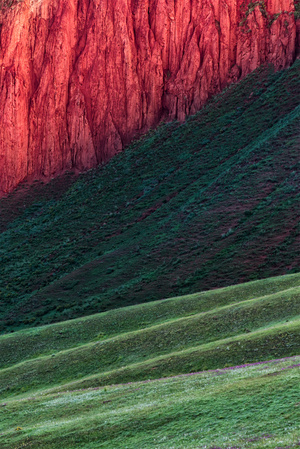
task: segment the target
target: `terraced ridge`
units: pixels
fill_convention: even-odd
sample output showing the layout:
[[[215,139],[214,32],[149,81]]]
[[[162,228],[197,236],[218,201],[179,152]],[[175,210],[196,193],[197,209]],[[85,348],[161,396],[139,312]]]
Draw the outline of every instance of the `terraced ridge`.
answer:
[[[12,395],[29,394],[46,389],[73,389],[133,381],[218,368],[249,362],[296,355],[300,352],[300,273],[249,283],[172,299],[124,308],[80,319],[17,332],[0,337],[1,368],[0,373],[0,397],[4,398]]]
[[[56,449],[60,447],[67,449],[125,449],[137,447],[141,449],[171,449],[219,448],[262,449],[297,448],[300,444],[300,273],[267,279],[187,296],[114,310],[84,318],[21,331],[0,337],[1,368],[0,373],[0,449]]]
[[[275,73],[271,67],[261,68],[211,100],[205,108],[182,124],[172,123],[163,124],[108,163],[75,179],[72,175],[43,186],[36,183],[0,200],[0,333],[89,315],[120,307],[212,289],[277,275],[300,271],[299,185],[300,59],[290,69]]]

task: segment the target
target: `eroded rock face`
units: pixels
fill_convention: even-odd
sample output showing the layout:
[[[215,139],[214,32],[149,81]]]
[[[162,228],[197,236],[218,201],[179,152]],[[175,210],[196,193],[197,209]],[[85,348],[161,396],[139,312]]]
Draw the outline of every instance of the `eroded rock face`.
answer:
[[[49,177],[69,168],[84,170],[106,161],[123,148],[134,136],[156,125],[162,117],[184,119],[186,115],[198,111],[208,98],[229,83],[238,80],[264,62],[273,63],[277,69],[288,66],[295,58],[298,37],[294,14],[294,5],[292,0],[269,0],[249,4],[239,0],[26,0],[3,10],[0,14],[1,29],[0,66],[0,191],[8,192],[26,177]]]

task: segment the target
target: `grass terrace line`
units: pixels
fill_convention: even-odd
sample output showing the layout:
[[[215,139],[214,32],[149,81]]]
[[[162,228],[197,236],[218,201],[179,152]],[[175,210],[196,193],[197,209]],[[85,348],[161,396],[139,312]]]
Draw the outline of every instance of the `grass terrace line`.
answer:
[[[210,312],[215,309],[256,298],[265,299],[271,295],[290,289],[297,288],[292,293],[297,294],[297,290],[300,285],[300,273],[291,275],[275,277],[205,292],[128,307],[60,323],[21,331],[11,334],[7,334],[0,337],[0,369],[25,360],[43,355],[52,354],[53,350],[64,350],[97,340],[102,340],[122,334],[160,324],[201,313]],[[279,307],[271,313],[281,314]],[[289,304],[285,304],[288,313]],[[284,296],[289,297],[289,291]],[[280,301],[280,297],[274,297]],[[268,305],[272,307],[272,302]]]
[[[0,372],[0,396],[5,397],[14,394],[28,394],[37,390],[53,388],[62,389],[94,386],[166,376],[280,357],[298,355],[300,346],[300,274],[283,276],[172,299],[120,309],[81,319],[24,331],[0,337],[0,349],[2,365]]]

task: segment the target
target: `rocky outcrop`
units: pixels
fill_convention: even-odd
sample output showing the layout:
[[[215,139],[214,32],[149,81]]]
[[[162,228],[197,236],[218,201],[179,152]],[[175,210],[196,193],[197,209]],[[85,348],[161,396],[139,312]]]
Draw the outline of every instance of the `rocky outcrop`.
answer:
[[[164,117],[183,119],[200,108],[209,97],[231,82],[239,79],[263,63],[272,63],[278,69],[288,66],[295,58],[297,35],[293,0],[270,0],[247,3],[242,0],[28,0],[19,3],[12,0],[1,0],[0,96],[0,188],[2,192],[9,192],[22,180],[29,177],[50,177],[69,168],[84,170],[106,161],[124,147],[133,137],[155,125]]]

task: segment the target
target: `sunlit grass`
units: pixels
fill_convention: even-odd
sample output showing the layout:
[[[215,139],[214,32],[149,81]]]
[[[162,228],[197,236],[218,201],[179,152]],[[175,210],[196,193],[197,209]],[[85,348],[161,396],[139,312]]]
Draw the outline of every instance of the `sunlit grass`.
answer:
[[[271,362],[252,365],[241,368],[217,370],[191,375],[180,376],[172,378],[70,392],[38,394],[24,400],[10,400],[0,409],[1,431],[0,441],[2,449],[20,448],[26,443],[31,448],[103,448],[139,448],[188,449],[215,447],[224,449],[229,447],[252,448],[264,448],[293,447],[300,442],[300,394],[299,390],[300,372],[300,356]],[[15,430],[18,426],[23,428],[19,431]]]

